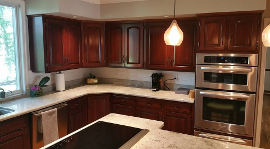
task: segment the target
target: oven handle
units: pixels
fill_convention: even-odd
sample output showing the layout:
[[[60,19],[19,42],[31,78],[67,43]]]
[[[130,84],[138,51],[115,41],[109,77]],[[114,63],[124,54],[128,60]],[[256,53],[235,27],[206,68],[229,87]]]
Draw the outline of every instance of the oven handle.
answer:
[[[227,136],[223,136],[221,137],[217,135],[212,134],[200,133],[197,135],[204,138],[207,138],[221,141],[230,142],[240,144],[246,144],[247,142],[245,140],[238,138]]]
[[[203,95],[211,95],[213,97],[223,97],[236,100],[243,99],[248,100],[250,96],[248,95],[246,95],[238,93],[233,93],[231,94],[219,92],[213,91],[200,91],[200,94]]]
[[[240,72],[247,73],[252,72],[252,69],[250,68],[246,68],[234,67],[230,68],[226,67],[219,68],[221,67],[201,67],[201,70],[210,70],[219,71],[223,71],[227,72],[225,71],[230,72]]]

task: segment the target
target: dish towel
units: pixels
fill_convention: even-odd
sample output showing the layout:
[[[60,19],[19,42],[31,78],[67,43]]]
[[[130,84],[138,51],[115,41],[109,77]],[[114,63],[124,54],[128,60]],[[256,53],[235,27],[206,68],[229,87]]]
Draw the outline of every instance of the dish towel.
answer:
[[[57,109],[55,108],[41,113],[42,118],[42,122],[43,136],[44,145],[46,145],[58,139],[59,139],[58,130],[58,126],[57,113]]]

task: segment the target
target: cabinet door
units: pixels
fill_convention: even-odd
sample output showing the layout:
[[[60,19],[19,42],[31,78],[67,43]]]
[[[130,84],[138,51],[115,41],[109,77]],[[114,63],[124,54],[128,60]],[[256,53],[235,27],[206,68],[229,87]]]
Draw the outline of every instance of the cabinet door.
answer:
[[[2,122],[1,123],[3,124],[0,124],[0,148],[3,149],[30,149],[31,147],[30,135],[30,131],[29,126],[30,126],[29,122],[29,118],[27,116],[23,116],[25,117],[16,118]]]
[[[68,132],[70,133],[88,124],[87,117],[87,96],[76,99],[71,100],[68,105],[69,110],[68,127]]]
[[[153,120],[157,120],[161,121],[162,119],[162,115],[160,111],[153,110],[149,109],[141,108],[136,108],[136,116],[139,117]]]
[[[184,38],[183,41],[180,46],[176,46],[175,49],[175,57],[172,48],[171,59],[175,61],[171,61],[172,64],[171,64],[174,70],[190,71],[194,70],[194,66],[195,48],[195,42],[196,26],[196,22],[194,21],[180,21],[179,25],[182,30],[184,34]]]
[[[46,72],[49,72],[61,70],[63,69],[64,61],[63,42],[62,38],[63,30],[63,23],[59,21],[53,20],[47,20],[47,25],[46,42],[47,46],[46,51],[46,70],[47,68]]]
[[[107,37],[107,50],[108,65],[111,66],[121,67],[124,66],[124,61],[123,63],[124,57],[124,44],[123,29],[122,24],[108,24],[107,30],[108,28]]]
[[[109,95],[105,94],[103,96],[103,94],[101,95],[89,95],[88,98],[88,123],[89,123],[93,122],[102,117],[105,116],[110,113]]]
[[[83,57],[83,66],[86,67],[91,67],[104,66],[104,30],[105,28],[104,23],[84,23],[82,28],[83,40],[82,42],[83,46],[82,59]]]
[[[140,23],[135,23],[133,24],[127,24],[124,26],[125,32],[125,67],[139,68],[143,67],[143,25]]]
[[[80,64],[80,48],[81,36],[80,32],[81,32],[80,26],[81,25],[76,22],[69,22],[64,25],[63,34],[63,46],[64,56],[64,60],[66,67],[71,68],[78,68]]]
[[[200,34],[199,51],[211,51],[224,50],[225,48],[225,42],[226,24],[226,17],[201,17],[200,20]]]
[[[167,22],[156,22],[154,23],[146,23],[146,35],[145,39],[146,49],[146,67],[150,69],[167,69],[169,62],[170,64],[169,59],[167,56],[167,51],[173,46],[167,46],[165,43],[164,38],[164,34],[166,30],[169,26],[169,23]]]
[[[253,52],[258,51],[259,46],[260,22],[260,15],[243,15],[239,16],[233,16],[229,17],[229,33],[228,46],[228,50],[233,51],[250,52],[255,51]]]
[[[192,118],[188,115],[175,116],[173,115],[166,115],[164,118],[164,129],[171,131],[182,133],[186,134],[193,135],[193,129]]]

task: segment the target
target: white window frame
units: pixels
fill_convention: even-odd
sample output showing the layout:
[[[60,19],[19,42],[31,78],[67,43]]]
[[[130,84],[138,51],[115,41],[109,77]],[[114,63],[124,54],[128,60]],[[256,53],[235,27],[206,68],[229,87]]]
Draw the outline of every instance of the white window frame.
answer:
[[[27,70],[27,57],[28,53],[27,48],[26,23],[25,6],[25,4],[24,0],[0,0],[0,5],[10,6],[11,7],[15,7],[16,19],[15,17],[16,27],[16,34],[17,41],[16,39],[17,44],[16,49],[16,74],[19,70],[20,74],[18,77],[20,79],[15,81],[21,81],[19,82],[20,86],[20,90],[14,91],[10,94],[9,93],[5,99],[15,98],[22,95],[26,94],[26,86],[27,78],[26,76],[28,75],[26,70]]]

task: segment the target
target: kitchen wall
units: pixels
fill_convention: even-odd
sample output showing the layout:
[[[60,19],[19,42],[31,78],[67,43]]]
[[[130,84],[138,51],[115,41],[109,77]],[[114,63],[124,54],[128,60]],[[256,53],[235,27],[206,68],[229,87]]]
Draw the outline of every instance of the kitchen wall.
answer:
[[[106,4],[101,5],[101,19],[122,18],[150,17],[160,16],[173,15],[173,0],[149,0],[143,1],[124,3],[120,3]],[[220,12],[242,11],[263,10],[265,9],[265,4],[266,4],[265,0],[205,0],[201,1],[195,0],[177,0],[176,5],[176,15],[187,15],[203,13]]]
[[[173,0],[154,0],[138,1],[118,3],[102,4],[100,5],[92,3],[91,4],[92,0],[29,0],[25,0],[27,6],[27,14],[34,14],[47,13],[56,15],[73,17],[75,14],[78,18],[87,19],[111,20],[118,19],[125,19],[148,18],[161,17],[169,15],[172,16],[173,14]],[[181,0],[177,0],[176,11],[176,15],[181,16],[198,14],[199,13],[224,12],[237,11],[243,11],[264,10],[265,8],[266,0],[228,0],[224,1],[220,0]]]
[[[104,67],[102,68],[92,68],[91,67],[90,72],[94,74],[99,78],[103,80],[105,79],[105,82],[111,82],[109,83],[128,85],[133,86],[144,87],[148,88],[151,87],[151,77],[152,73],[163,73],[164,77],[164,80],[169,79],[176,78],[176,80],[171,81],[167,81],[171,89],[178,88],[176,87],[182,86],[190,88],[193,88],[195,85],[195,73],[193,72],[185,72],[167,71],[149,70],[141,69],[137,69],[117,68],[108,68]],[[110,79],[109,81],[107,80]]]

